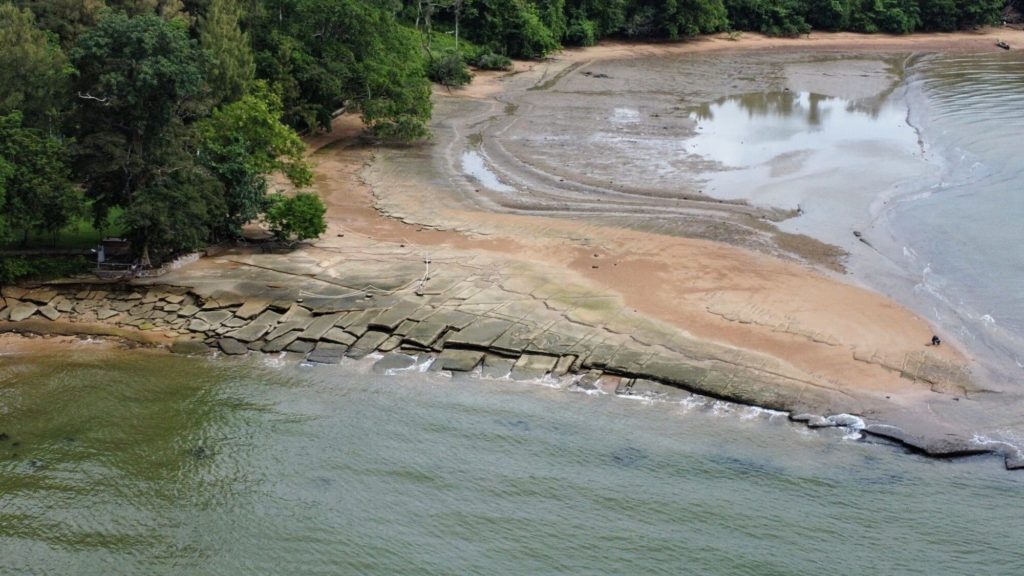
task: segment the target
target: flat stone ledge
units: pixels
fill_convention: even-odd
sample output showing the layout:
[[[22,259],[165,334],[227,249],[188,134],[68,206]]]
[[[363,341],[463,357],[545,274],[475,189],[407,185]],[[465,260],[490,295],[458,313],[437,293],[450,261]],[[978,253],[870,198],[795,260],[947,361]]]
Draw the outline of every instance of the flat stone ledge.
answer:
[[[227,355],[243,355],[248,353],[248,349],[244,344],[237,340],[230,338],[222,338],[217,340],[217,343],[220,349]]]
[[[462,372],[467,372],[471,371],[483,361],[485,353],[481,351],[450,349],[442,351],[435,363],[443,370]]]
[[[19,322],[28,319],[38,311],[38,307],[34,304],[27,302],[19,302],[10,308],[9,317],[10,321]]]

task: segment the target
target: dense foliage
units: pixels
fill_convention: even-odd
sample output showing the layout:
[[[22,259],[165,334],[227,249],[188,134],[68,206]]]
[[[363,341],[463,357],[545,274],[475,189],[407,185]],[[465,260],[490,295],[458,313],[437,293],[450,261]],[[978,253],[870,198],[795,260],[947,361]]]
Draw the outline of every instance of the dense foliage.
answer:
[[[64,226],[81,211],[81,197],[71,183],[69,170],[66,162],[67,150],[63,143],[39,129],[25,126],[19,111],[6,116],[0,116],[0,199],[3,209],[0,219],[0,237],[5,236],[16,226],[25,238],[30,231],[54,232]]]
[[[240,233],[246,223],[263,217],[283,239],[309,238],[323,232],[323,204],[304,192],[291,199],[269,193],[269,175],[281,173],[300,189],[312,182],[299,132],[329,130],[334,117],[345,111],[360,114],[368,128],[381,139],[411,141],[426,137],[431,110],[431,80],[456,87],[472,80],[466,64],[496,70],[511,68],[510,57],[541,58],[563,45],[591,45],[606,37],[670,39],[728,30],[752,30],[774,35],[796,35],[818,30],[906,33],[918,30],[952,30],[997,22],[1006,0],[0,0],[0,241],[10,246],[37,234],[53,235],[68,223],[90,218],[99,229],[114,217],[140,259],[157,261]],[[8,271],[27,268],[10,259],[0,262]]]
[[[728,30],[745,30],[785,36],[804,34],[813,30],[846,30],[864,32],[906,33],[923,30],[944,31],[998,23],[1007,0],[463,0],[405,0],[402,13],[407,18],[429,12],[433,28],[454,31],[457,19],[462,35],[468,40],[496,52],[514,57],[539,57],[559,45],[591,45],[606,37],[669,39]]]
[[[0,0],[0,143],[0,241],[8,244],[41,232],[51,233],[86,214],[101,228],[113,213],[142,262],[155,261],[237,234],[267,208],[268,176],[280,172],[300,188],[311,184],[312,177],[297,131],[330,129],[333,117],[343,110],[361,114],[370,129],[384,139],[413,140],[426,136],[431,107],[426,61],[414,27],[401,24],[396,17],[398,6],[371,0]],[[323,220],[323,211],[309,210],[308,198],[292,206],[286,223],[311,214]],[[296,234],[304,238],[319,227],[305,219]]]

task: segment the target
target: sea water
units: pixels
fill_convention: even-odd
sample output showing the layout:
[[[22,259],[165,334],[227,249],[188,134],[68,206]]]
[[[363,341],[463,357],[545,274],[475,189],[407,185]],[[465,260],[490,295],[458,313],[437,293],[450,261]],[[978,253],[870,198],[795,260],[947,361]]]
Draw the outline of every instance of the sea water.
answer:
[[[837,571],[873,574],[1014,574],[1023,573],[1024,476],[1005,471],[997,457],[937,462],[895,448],[848,439],[842,430],[811,431],[775,413],[695,398],[683,403],[639,402],[536,384],[451,377],[418,369],[386,376],[373,373],[372,360],[314,367],[289,358],[205,359],[120,351],[83,343],[57,354],[0,356],[0,488],[0,574],[805,574]]]
[[[974,56],[952,56],[925,59],[911,69],[908,80],[911,121],[920,126],[922,137],[936,157],[938,182],[900,194],[881,215],[876,235],[893,259],[914,278],[913,290],[917,308],[950,333],[982,353],[1001,370],[1001,378],[1013,382],[1024,382],[1024,196],[1024,151],[1021,147],[1024,121],[1024,57],[1018,53]]]

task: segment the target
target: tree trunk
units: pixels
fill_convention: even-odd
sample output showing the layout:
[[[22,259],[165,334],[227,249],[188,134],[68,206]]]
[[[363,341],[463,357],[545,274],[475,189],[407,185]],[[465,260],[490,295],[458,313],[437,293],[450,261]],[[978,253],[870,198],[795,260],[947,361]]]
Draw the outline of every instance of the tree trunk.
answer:
[[[149,242],[148,236],[144,243],[140,263],[142,267],[147,268],[151,268],[151,262],[149,252]]]

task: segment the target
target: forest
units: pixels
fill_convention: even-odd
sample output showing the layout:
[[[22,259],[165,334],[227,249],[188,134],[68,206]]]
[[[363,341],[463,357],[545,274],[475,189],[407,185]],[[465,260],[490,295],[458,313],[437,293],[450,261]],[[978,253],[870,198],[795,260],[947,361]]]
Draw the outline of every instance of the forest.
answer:
[[[513,58],[541,58],[563,46],[589,46],[604,38],[670,40],[723,31],[748,31],[790,36],[823,29],[902,34],[918,31],[946,31],[998,23],[1005,0],[3,0],[0,4],[0,238],[0,246],[23,247],[73,226],[125,235],[140,262],[156,264],[182,252],[238,237],[243,225],[261,216],[279,237],[294,241],[322,234],[324,207],[312,192],[287,196],[269,194],[268,175],[282,172],[300,191],[313,181],[300,134],[330,129],[332,119],[345,111],[361,115],[370,135],[384,142],[415,142],[429,137],[431,81],[455,86],[471,81],[470,67],[503,70]],[[0,254],[0,282],[40,272],[39,261]]]

